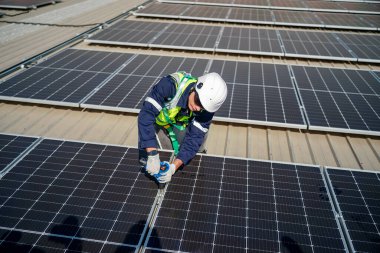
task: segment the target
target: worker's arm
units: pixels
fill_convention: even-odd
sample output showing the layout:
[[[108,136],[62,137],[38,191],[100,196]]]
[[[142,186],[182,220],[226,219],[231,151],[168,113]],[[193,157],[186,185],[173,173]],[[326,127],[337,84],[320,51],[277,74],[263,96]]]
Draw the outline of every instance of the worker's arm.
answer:
[[[207,112],[203,112],[198,116],[195,117],[193,121],[189,125],[185,137],[180,147],[180,150],[175,160],[169,166],[169,170],[163,173],[158,180],[161,183],[167,183],[171,181],[172,176],[176,171],[181,166],[188,163],[196,154],[202,144],[204,140],[205,135],[208,130],[212,120],[213,114]]]
[[[176,91],[175,86],[171,77],[167,76],[161,79],[158,83],[153,86],[148,96],[144,102],[138,117],[138,119],[139,149],[146,149],[147,153],[157,148],[157,144],[154,125],[155,123],[155,119],[158,115],[166,100],[174,96]]]
[[[208,131],[214,114],[204,111],[195,116],[194,118],[190,123],[188,127],[187,126],[187,131],[183,141],[180,147],[180,150],[174,162],[172,163],[176,164],[176,170],[183,164],[187,164],[196,154],[201,146],[204,140],[205,135]]]

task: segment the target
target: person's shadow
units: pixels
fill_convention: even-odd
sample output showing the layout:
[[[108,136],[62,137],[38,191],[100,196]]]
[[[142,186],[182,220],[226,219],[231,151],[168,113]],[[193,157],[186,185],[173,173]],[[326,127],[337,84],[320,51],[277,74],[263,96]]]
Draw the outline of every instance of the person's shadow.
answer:
[[[295,241],[291,238],[287,236],[283,236],[281,237],[281,241],[282,245],[288,250],[285,252],[294,253],[304,253],[298,245],[296,241]]]
[[[81,236],[81,232],[79,227],[79,223],[77,218],[73,216],[68,216],[63,222],[62,224],[54,226],[51,230],[50,233],[52,234],[61,235],[69,237],[73,237],[74,236],[79,239],[77,239],[73,240],[68,238],[56,236],[53,235],[49,236],[49,240],[59,243],[63,244],[67,250],[81,252],[82,250],[82,241],[80,240]]]
[[[123,244],[128,244],[137,245],[142,235],[146,221],[144,220],[140,220],[130,228],[127,234],[124,239]],[[160,240],[158,236],[158,234],[155,228],[154,227],[150,236],[155,238],[155,244],[154,248],[161,249],[161,245]],[[136,249],[131,247],[129,248],[125,248],[127,247],[119,246],[114,253],[126,253],[135,252]],[[146,238],[145,237],[142,241],[144,242]],[[149,231],[149,226],[148,229]]]
[[[1,236],[0,241],[3,241],[0,246],[0,252],[21,253],[27,253],[31,251],[33,248],[33,253],[44,253],[46,252],[36,247],[37,246],[33,247],[33,245],[22,244],[20,241],[23,235],[23,233],[18,231],[11,231],[10,233],[6,233]]]

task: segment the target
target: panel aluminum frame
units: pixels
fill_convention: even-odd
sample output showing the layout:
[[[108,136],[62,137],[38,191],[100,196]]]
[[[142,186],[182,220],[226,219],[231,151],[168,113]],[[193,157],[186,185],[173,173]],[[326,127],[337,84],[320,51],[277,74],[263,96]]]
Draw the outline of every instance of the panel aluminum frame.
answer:
[[[295,166],[304,166],[318,168],[324,185],[326,189],[326,194],[328,195],[331,208],[332,213],[333,212],[335,221],[341,238],[344,249],[347,252],[349,252],[349,248],[347,244],[343,229],[340,223],[339,217],[337,215],[337,211],[333,202],[332,199],[329,187],[324,174],[324,168],[320,166],[316,165],[300,163],[284,162],[279,162],[271,160],[262,159],[244,158],[232,156],[215,155],[205,154],[197,154],[198,156],[203,157],[207,157],[227,159],[231,159],[243,161],[247,161],[265,162],[273,164],[279,164]],[[157,250],[157,248],[148,247],[149,239],[152,233],[155,228],[155,224],[157,220],[158,214],[152,221],[151,226],[147,235],[147,239],[144,244],[142,248],[142,252],[151,252]],[[157,215],[160,210],[166,194],[167,192],[168,186],[167,184],[163,190],[161,199],[157,207]],[[163,250],[166,252],[175,252],[170,250]],[[176,252],[182,252],[184,251],[174,251]]]
[[[101,243],[105,245],[107,244],[125,246],[135,248],[134,252],[136,253],[140,252],[140,248],[141,248],[145,238],[145,234],[146,234],[149,227],[149,222],[155,214],[155,210],[159,202],[161,194],[158,189],[145,223],[145,225],[140,237],[139,241],[137,245],[133,245],[122,243],[118,243],[105,241],[94,239],[89,238],[66,235],[55,234],[47,232],[32,231],[15,228],[4,227],[0,225],[0,229],[2,229],[29,233],[36,234],[40,236],[44,235],[57,237],[74,240],[77,239],[85,241]],[[108,144],[96,142],[81,141],[75,140],[70,140],[59,138],[49,138],[39,137],[24,135],[18,135],[16,136],[33,137],[37,139],[18,157],[17,156],[17,161],[13,162],[12,165],[6,172],[10,171],[14,167],[26,156],[38,146],[42,141],[47,140],[77,143],[84,144],[91,144],[104,146],[119,147],[127,149],[131,148],[138,149],[138,147],[121,145],[113,144]],[[171,150],[160,149],[160,151],[171,153],[171,157],[173,157],[173,151]],[[7,173],[0,173],[0,179],[6,174]],[[15,135],[4,133],[6,135],[14,136]]]
[[[41,1],[36,1],[34,4],[33,2],[26,5],[18,4],[20,5],[14,4],[0,4],[0,8],[15,9],[19,9],[23,10],[30,9],[35,9],[39,7],[44,5],[60,3],[62,1],[60,0],[47,0],[43,1],[39,0]]]
[[[2,170],[0,172],[0,179],[9,171],[20,161],[36,146],[42,141],[42,138],[38,136],[22,135],[17,135],[6,133],[0,133],[2,135],[4,135],[16,137],[24,137],[35,138],[35,140],[21,153],[10,163]]]
[[[140,47],[149,47],[149,44],[145,43],[139,43],[125,42],[111,41],[103,40],[85,39],[84,42],[96,44],[111,45],[131,46]]]
[[[8,96],[0,96],[0,100],[16,102],[30,103],[37,104],[56,105],[60,106],[71,107],[79,108],[80,106],[80,104],[78,103],[66,102],[50,100],[37,99],[29,98],[14,97]]]
[[[374,171],[358,169],[346,168],[329,166],[325,166],[323,169],[323,174],[328,186],[329,191],[332,198],[331,198],[337,212],[341,227],[343,228],[342,230],[346,239],[346,242],[348,242],[350,249],[351,252],[355,252],[355,249],[353,245],[351,237],[349,233],[349,229],[348,229],[343,217],[342,211],[341,209],[336,195],[334,189],[328,170],[331,169],[341,170],[362,172],[371,173],[377,174],[378,172]]]

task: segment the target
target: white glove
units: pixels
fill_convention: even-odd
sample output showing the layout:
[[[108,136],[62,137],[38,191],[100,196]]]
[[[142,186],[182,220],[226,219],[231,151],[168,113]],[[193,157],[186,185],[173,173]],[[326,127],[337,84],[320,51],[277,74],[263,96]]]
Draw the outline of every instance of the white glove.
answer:
[[[155,154],[157,155],[149,156],[148,157],[146,166],[146,170],[152,177],[155,174],[159,173],[160,167],[160,161],[159,154]]]
[[[176,172],[176,168],[175,164],[170,164],[169,167],[168,171],[161,173],[161,175],[158,179],[158,182],[161,183],[167,183],[171,181],[172,175]]]

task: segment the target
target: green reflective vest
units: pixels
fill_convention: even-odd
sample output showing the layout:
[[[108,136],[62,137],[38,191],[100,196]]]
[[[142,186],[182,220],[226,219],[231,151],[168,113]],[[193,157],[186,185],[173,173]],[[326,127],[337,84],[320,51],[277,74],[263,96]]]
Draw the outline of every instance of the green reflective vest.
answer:
[[[181,130],[182,130],[189,124],[189,120],[192,116],[192,112],[187,116],[178,116],[179,111],[180,113],[181,107],[177,105],[179,100],[188,86],[193,83],[197,82],[197,78],[194,77],[184,72],[177,72],[170,75],[175,81],[176,89],[176,94],[171,100],[164,104],[164,107],[156,118],[156,123],[161,126],[166,127],[173,126]]]

